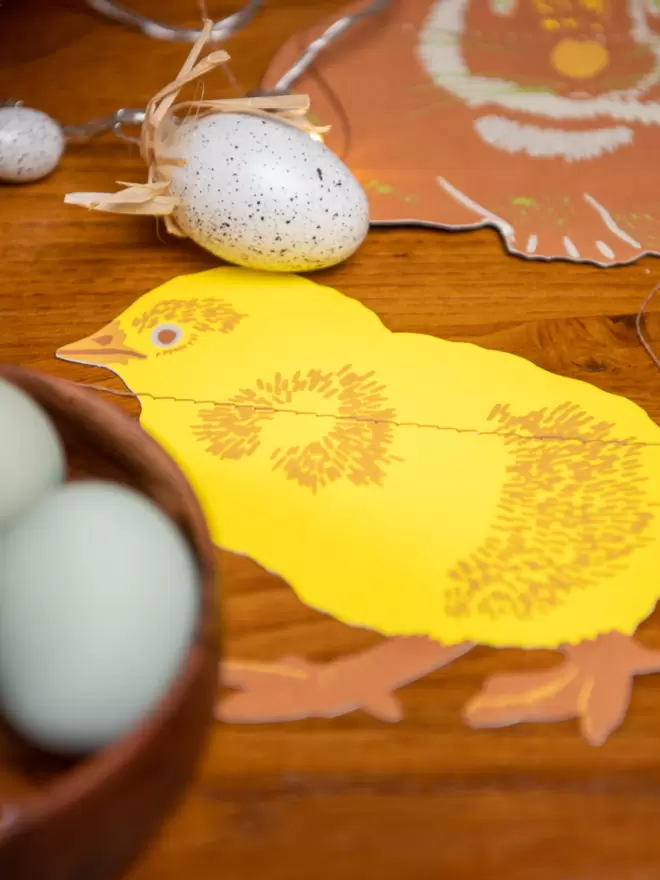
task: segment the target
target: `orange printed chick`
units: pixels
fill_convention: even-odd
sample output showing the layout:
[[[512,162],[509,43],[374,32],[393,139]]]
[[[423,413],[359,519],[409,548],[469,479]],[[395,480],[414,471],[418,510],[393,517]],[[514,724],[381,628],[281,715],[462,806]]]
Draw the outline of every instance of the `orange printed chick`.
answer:
[[[219,705],[220,716],[233,721],[286,720],[312,716],[332,717],[361,708],[387,721],[402,716],[394,690],[464,655],[475,645],[559,650],[564,660],[555,668],[534,674],[492,676],[465,709],[466,722],[476,727],[577,718],[588,742],[601,744],[626,716],[633,675],[660,671],[660,655],[632,638],[659,598],[660,430],[636,404],[581,382],[552,375],[515,356],[417,334],[391,333],[366,307],[332,289],[296,276],[275,276],[231,267],[174,279],[143,296],[95,335],[60,348],[59,358],[107,367],[119,376],[141,401],[141,424],[176,458],[201,498],[215,542],[283,576],[305,603],[351,625],[371,628],[385,637],[370,650],[322,665],[291,658],[276,665],[227,662],[223,681],[238,690]]]

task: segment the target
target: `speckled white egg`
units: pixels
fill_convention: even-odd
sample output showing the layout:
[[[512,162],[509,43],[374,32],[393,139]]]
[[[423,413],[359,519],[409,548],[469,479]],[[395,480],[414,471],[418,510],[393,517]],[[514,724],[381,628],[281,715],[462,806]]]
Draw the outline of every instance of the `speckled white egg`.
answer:
[[[0,107],[0,181],[18,183],[35,181],[49,174],[58,164],[65,146],[65,139],[60,125],[46,114],[35,109],[19,105],[15,106]]]
[[[172,176],[172,193],[180,204],[173,217],[191,239],[224,260],[249,268],[274,271],[304,271],[318,269],[339,263],[354,253],[366,236],[369,228],[368,202],[360,185],[342,161],[324,145],[311,138],[309,134],[280,121],[248,115],[221,113],[182,123],[167,144],[166,154],[186,161],[181,167],[168,166],[165,170]]]
[[[65,457],[57,431],[46,414],[30,397],[10,383],[0,379],[0,530],[62,480],[65,472]]]
[[[193,636],[199,606],[199,576],[192,551],[174,523],[144,496],[114,483],[87,481],[62,485],[36,504],[8,530],[0,541],[0,701],[4,715],[28,738],[46,750],[63,753],[83,753],[106,745],[135,726],[166,691],[181,664]]]

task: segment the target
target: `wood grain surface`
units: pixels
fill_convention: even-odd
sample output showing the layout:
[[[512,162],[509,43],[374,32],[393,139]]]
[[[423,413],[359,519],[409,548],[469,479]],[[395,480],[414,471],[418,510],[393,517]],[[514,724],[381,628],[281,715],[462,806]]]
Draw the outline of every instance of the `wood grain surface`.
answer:
[[[487,877],[491,880],[650,880],[660,874],[660,676],[636,679],[630,712],[622,728],[601,748],[590,748],[579,737],[576,724],[527,725],[499,731],[472,731],[463,726],[459,709],[492,671],[540,668],[554,662],[553,654],[478,649],[462,660],[401,692],[406,721],[390,726],[358,713],[336,720],[265,726],[218,726],[197,781],[179,811],[131,875],[131,880],[246,880],[266,875],[271,880],[356,880],[364,876],[385,880]],[[653,259],[614,269],[526,261],[506,256],[494,230],[452,234],[411,228],[375,230],[351,262],[315,276],[371,307],[392,330],[423,332],[517,353],[544,367],[631,397],[660,421],[660,373],[637,342],[633,317],[660,274]],[[144,292],[175,275],[211,267],[215,260],[188,242],[167,239],[150,220],[87,213],[62,204],[67,190],[112,190],[114,180],[141,180],[144,174],[136,148],[110,136],[68,150],[59,171],[43,183],[0,190],[0,338],[2,359],[71,379],[122,387],[104,371],[55,362],[54,349],[99,328]],[[66,122],[80,122],[124,106],[141,106],[178,68],[186,48],[152,41],[106,21],[75,0],[6,0],[0,7],[0,95],[20,98]],[[303,606],[286,585],[247,560],[222,557],[222,601],[230,656],[268,660],[295,652],[317,660],[335,657],[375,642],[375,635],[348,628]],[[252,25],[228,44],[235,76],[244,89],[256,88],[273,51],[289,34],[339,7],[337,0],[271,0]],[[133,7],[174,22],[193,24],[198,16],[194,0],[144,0]],[[642,641],[660,648],[660,614],[656,614],[639,629]],[[236,10],[237,2],[208,3],[214,18]],[[646,327],[660,348],[660,320],[652,313]],[[229,94],[221,74],[216,91]],[[129,400],[116,403],[136,413]]]

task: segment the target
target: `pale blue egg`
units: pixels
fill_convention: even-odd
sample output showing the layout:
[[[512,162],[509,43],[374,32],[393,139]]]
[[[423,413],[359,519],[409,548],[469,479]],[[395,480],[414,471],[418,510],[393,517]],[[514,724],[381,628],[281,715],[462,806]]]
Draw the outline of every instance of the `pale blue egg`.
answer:
[[[65,470],[65,459],[59,436],[47,415],[30,397],[8,382],[0,379],[0,529],[4,528],[18,515],[25,510],[47,491],[62,481]]]
[[[7,719],[37,745],[54,752],[84,753],[108,744],[134,727],[166,692],[182,662],[193,637],[199,606],[199,576],[192,549],[171,520],[145,497],[118,484],[92,481],[64,484],[35,504],[4,536],[0,544],[0,702]]]

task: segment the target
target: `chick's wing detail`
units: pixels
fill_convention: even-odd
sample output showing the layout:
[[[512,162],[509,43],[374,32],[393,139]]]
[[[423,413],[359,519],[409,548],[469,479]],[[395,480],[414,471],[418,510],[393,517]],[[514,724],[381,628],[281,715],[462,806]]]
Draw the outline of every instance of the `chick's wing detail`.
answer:
[[[388,405],[387,390],[372,371],[359,373],[348,364],[334,371],[315,368],[296,371],[289,375],[278,372],[268,379],[257,379],[251,387],[241,389],[224,405],[220,404],[202,411],[193,432],[210,453],[221,458],[237,459],[254,454],[266,443],[273,469],[313,492],[343,478],[357,485],[383,485],[388,465],[402,460],[390,452],[396,424],[396,410]]]
[[[551,608],[570,602],[572,592],[596,588],[606,579],[621,571],[625,559],[654,540],[649,531],[658,504],[650,499],[642,455],[643,445],[613,437],[614,424],[596,420],[575,404],[568,402],[553,409],[542,409],[516,417],[507,405],[497,405],[491,414],[512,457],[487,538],[475,552],[448,572],[454,586],[446,593],[446,610],[449,617],[488,616],[494,621],[507,617],[531,620],[545,616]]]

